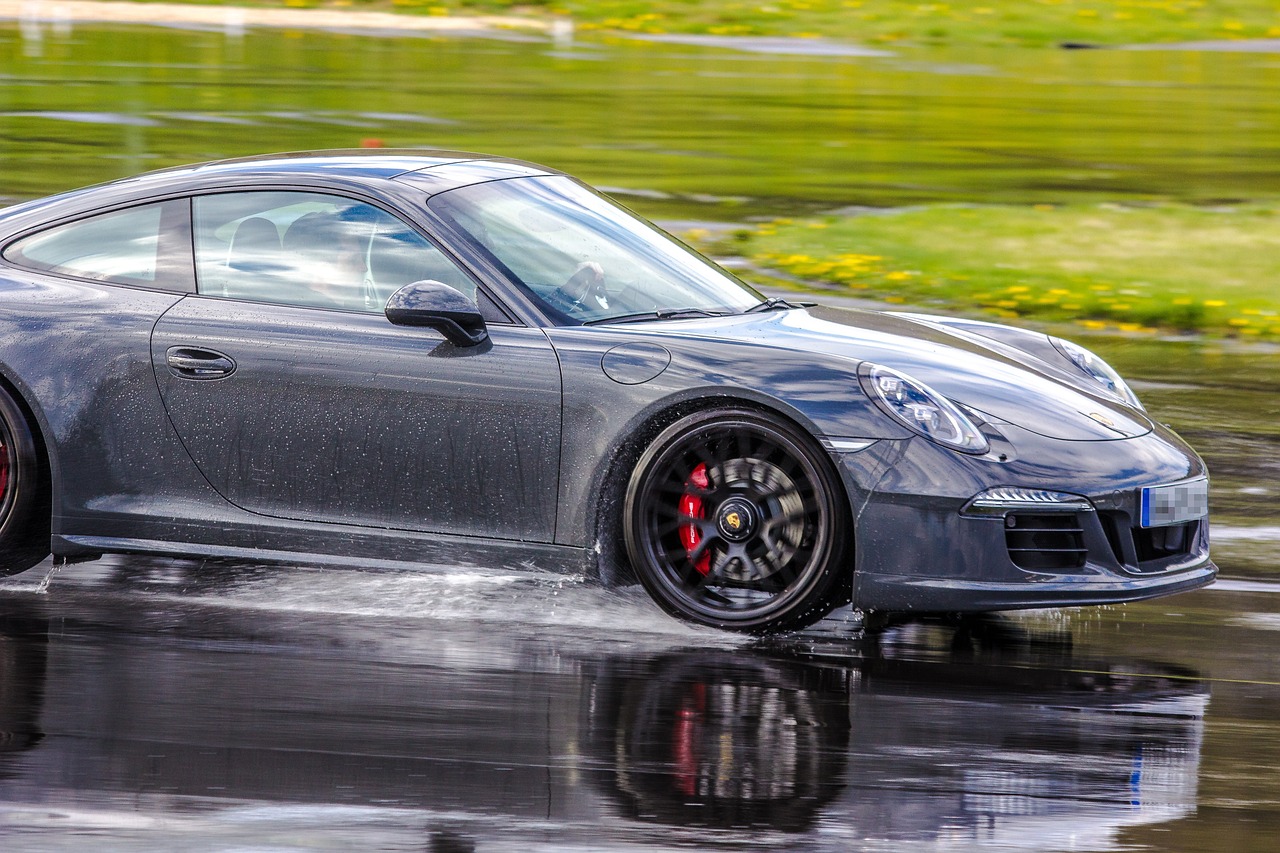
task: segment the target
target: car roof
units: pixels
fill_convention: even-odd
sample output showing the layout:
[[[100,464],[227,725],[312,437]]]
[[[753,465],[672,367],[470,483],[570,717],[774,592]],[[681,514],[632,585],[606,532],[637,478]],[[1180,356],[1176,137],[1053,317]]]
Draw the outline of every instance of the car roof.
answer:
[[[124,181],[140,181],[161,180],[181,175],[197,178],[249,175],[256,177],[276,175],[311,176],[339,175],[349,178],[391,179],[403,174],[467,163],[479,174],[487,168],[497,173],[505,172],[512,165],[544,174],[555,174],[554,170],[517,160],[478,153],[432,149],[342,149],[322,151],[289,152],[213,161],[149,172]]]
[[[477,153],[431,149],[350,149],[342,150],[276,153],[178,166],[148,172],[15,205],[0,212],[0,218],[28,223],[49,211],[64,212],[165,194],[254,185],[364,186],[400,179],[429,194],[475,183],[519,176],[562,174],[555,170],[518,160]]]

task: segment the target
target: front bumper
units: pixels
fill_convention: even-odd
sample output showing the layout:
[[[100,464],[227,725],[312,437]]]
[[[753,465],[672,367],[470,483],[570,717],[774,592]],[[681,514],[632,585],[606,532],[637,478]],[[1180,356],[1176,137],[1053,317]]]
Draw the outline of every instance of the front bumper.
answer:
[[[1101,442],[1062,442],[1031,435],[1016,436],[1019,452],[1015,461],[966,456],[945,450],[922,439],[883,443],[839,457],[854,508],[853,606],[866,610],[902,612],[968,612],[1115,603],[1151,598],[1207,586],[1218,573],[1209,556],[1208,517],[1160,527],[1142,527],[1142,489],[1206,476],[1202,461],[1170,431],[1163,430],[1135,439]],[[1014,507],[974,513],[969,501],[986,490],[1007,488],[1042,489],[1079,496],[1079,500],[1054,507]]]
[[[1110,604],[1149,599],[1200,588],[1211,584],[1217,575],[1217,567],[1206,558],[1201,565],[1169,576],[1136,578],[1101,574],[1091,577],[1059,578],[1035,581],[990,582],[935,578],[905,578],[899,575],[859,573],[854,606],[870,611],[932,613],[945,612],[974,612]]]

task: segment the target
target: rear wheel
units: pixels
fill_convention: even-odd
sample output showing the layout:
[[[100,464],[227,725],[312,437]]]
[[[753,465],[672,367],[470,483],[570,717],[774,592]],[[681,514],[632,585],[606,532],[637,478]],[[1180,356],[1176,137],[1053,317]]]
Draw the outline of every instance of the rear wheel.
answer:
[[[24,571],[41,562],[49,553],[49,521],[45,499],[48,489],[33,437],[23,412],[5,392],[0,391],[0,575],[10,575]]]
[[[805,626],[827,615],[839,586],[845,555],[844,506],[832,466],[815,443],[778,418],[749,410],[734,409],[695,413],[666,429],[642,456],[630,480],[624,512],[624,530],[629,559],[644,586],[665,611],[687,620],[716,627],[755,632],[786,630]]]

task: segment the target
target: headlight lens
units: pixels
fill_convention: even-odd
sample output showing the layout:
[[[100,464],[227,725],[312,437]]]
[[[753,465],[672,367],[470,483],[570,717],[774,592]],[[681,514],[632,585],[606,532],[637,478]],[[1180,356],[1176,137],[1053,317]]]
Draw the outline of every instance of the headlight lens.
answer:
[[[908,428],[946,447],[966,453],[981,454],[988,451],[990,444],[968,417],[958,407],[923,383],[895,370],[867,362],[861,366],[859,376],[864,389],[885,411]]]
[[[1113,368],[1097,355],[1082,347],[1069,341],[1057,338],[1052,338],[1053,345],[1081,371],[1114,397],[1134,407],[1145,410],[1134,392]]]

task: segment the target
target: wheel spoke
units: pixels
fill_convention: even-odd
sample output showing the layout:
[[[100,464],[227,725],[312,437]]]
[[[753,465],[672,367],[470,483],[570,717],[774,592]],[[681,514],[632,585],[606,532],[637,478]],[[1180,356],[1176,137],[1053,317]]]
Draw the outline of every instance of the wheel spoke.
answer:
[[[770,516],[762,521],[762,526],[767,530],[771,530],[779,526],[792,524],[806,520],[810,514],[808,510],[800,509],[781,515]]]
[[[710,546],[713,541],[711,537],[704,535],[700,542],[694,548],[688,552],[688,559],[690,563],[696,566],[698,562]]]
[[[771,488],[763,489],[756,495],[756,499],[762,503],[775,500],[780,500],[785,497],[792,495],[800,496],[800,492],[793,484],[786,484],[784,485],[777,485]]]
[[[683,514],[677,514],[675,520],[665,522],[655,527],[655,532],[660,538],[664,538],[681,529],[693,525],[704,538],[710,533],[714,534],[714,525],[709,524],[706,520]]]
[[[734,604],[732,600],[713,589],[708,588],[704,588],[700,590],[704,599],[708,599],[713,603],[732,608]]]
[[[699,445],[691,449],[693,455],[697,462],[705,465],[709,478],[714,470],[719,466],[721,460],[716,458],[706,447]],[[690,473],[697,467],[696,463],[690,467]]]
[[[689,495],[701,497],[706,497],[710,496],[714,493],[714,489],[699,487],[690,483],[681,483],[678,485],[664,485],[655,489],[658,494],[674,496],[679,497],[685,495]]]

